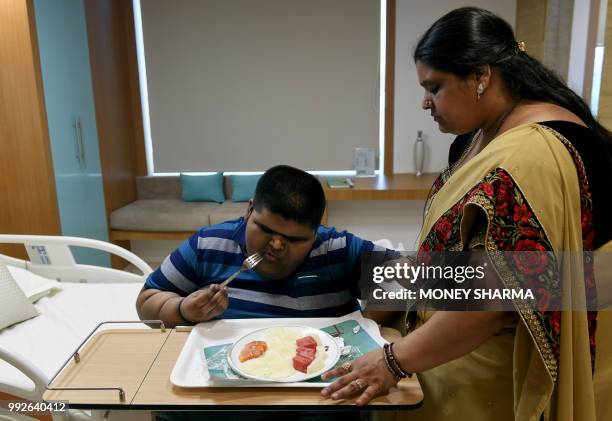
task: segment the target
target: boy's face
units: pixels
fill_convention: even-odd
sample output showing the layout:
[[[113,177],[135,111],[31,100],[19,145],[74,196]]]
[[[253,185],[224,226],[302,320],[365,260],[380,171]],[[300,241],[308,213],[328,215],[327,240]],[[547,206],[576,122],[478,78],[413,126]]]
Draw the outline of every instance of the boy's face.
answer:
[[[251,202],[245,216],[246,224],[246,246],[248,255],[258,252],[263,258],[262,262],[257,265],[255,270],[263,276],[269,279],[281,279],[291,274],[302,263],[309,252],[316,238],[316,231],[308,225],[289,220],[264,208],[260,211],[255,210]]]

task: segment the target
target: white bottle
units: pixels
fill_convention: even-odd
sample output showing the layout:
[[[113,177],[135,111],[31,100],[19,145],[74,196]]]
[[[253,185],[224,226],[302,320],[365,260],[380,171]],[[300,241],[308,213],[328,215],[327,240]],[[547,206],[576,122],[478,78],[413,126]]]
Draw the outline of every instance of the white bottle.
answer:
[[[414,145],[414,159],[416,174],[416,176],[421,176],[423,172],[424,158],[424,145],[423,132],[418,130],[417,134],[417,138]]]

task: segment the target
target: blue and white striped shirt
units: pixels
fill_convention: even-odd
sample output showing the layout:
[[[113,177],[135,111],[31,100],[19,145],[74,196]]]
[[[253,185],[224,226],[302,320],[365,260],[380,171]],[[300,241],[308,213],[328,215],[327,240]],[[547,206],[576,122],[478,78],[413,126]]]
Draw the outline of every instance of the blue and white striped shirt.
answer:
[[[337,232],[334,228],[319,226],[316,239],[311,250],[303,262],[290,277],[282,280],[268,280],[252,270],[244,272],[234,280],[229,288],[229,307],[219,318],[296,317],[327,317],[344,315],[360,308],[356,298],[359,294],[358,284],[361,268],[361,256],[362,252],[381,251],[385,249],[345,231]],[[183,296],[213,283],[220,283],[240,268],[245,256],[245,224],[244,217],[201,229],[184,242],[164,260],[160,267],[147,277],[144,287],[175,292]],[[390,257],[396,257],[396,253],[390,250]]]

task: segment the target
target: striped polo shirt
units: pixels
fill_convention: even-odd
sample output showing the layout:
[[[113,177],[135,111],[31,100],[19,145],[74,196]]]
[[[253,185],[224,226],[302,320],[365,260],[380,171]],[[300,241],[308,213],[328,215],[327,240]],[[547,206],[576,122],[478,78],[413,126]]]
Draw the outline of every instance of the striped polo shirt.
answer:
[[[361,253],[387,250],[345,231],[338,232],[332,227],[319,226],[316,239],[309,254],[292,275],[280,280],[266,279],[253,270],[243,272],[229,285],[229,308],[217,318],[305,317],[321,317],[340,316],[359,309],[357,298],[359,294],[358,283],[361,267]],[[240,268],[246,255],[245,236],[246,223],[244,217],[219,224],[202,228],[183,243],[164,260],[160,267],[148,276],[144,287],[174,292],[183,296],[214,283],[220,283]],[[393,251],[388,250],[391,259],[398,255]]]

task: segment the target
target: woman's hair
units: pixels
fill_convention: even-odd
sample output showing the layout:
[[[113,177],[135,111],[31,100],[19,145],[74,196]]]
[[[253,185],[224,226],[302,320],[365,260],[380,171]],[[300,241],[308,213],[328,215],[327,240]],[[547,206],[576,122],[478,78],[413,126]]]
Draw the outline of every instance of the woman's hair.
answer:
[[[519,98],[553,103],[569,110],[582,119],[588,127],[596,133],[606,144],[608,151],[612,153],[612,133],[596,121],[585,101],[575,93],[552,71],[520,49],[514,36],[512,28],[506,21],[489,11],[473,7],[464,7],[452,11],[442,17],[431,26],[420,39],[414,52],[414,62],[419,61],[435,69],[452,73],[462,77],[481,72],[482,66],[487,64],[499,70],[507,87]]]

